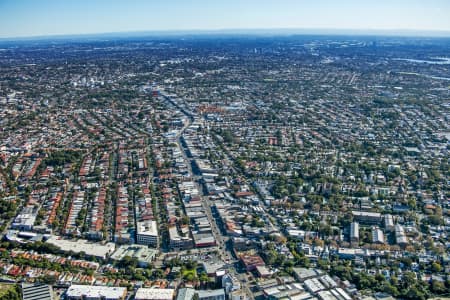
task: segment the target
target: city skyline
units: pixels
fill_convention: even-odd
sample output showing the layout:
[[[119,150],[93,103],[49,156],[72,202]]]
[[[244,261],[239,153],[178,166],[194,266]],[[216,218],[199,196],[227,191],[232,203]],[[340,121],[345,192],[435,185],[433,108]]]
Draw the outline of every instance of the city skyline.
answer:
[[[7,1],[0,2],[0,38],[30,37],[37,36],[68,35],[154,31],[218,31],[263,29],[268,30],[317,30],[322,31],[343,30],[365,32],[420,32],[436,32],[440,35],[450,36],[450,20],[447,16],[450,11],[450,3],[442,0],[422,1],[362,1],[348,0],[340,2],[324,0],[314,2],[286,0],[280,1],[233,1],[211,3],[201,0],[187,2],[175,0],[161,2],[133,1],[132,3],[123,1],[70,1],[60,2],[52,0],[38,1]]]

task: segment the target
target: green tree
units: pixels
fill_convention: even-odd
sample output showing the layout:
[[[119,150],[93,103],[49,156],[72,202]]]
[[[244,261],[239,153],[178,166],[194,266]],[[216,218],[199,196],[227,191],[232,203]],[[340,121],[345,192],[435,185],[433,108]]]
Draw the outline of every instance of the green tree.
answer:
[[[382,291],[391,295],[395,297],[397,297],[399,294],[398,288],[395,286],[389,283],[385,283],[383,286]]]
[[[209,279],[208,274],[207,276],[206,272],[201,272],[199,275],[199,281],[203,284],[204,284],[208,283]]]
[[[444,283],[436,280],[433,280],[431,285],[431,289],[433,293],[438,294],[442,294],[450,292],[446,287]]]
[[[419,300],[423,300],[427,299],[427,296],[424,291],[421,290],[417,285],[413,285],[408,289],[406,294],[405,295],[406,298],[409,299]]]
[[[442,271],[442,267],[440,263],[435,261],[435,263],[434,261],[431,265],[431,268],[432,272],[436,273],[440,273]]]

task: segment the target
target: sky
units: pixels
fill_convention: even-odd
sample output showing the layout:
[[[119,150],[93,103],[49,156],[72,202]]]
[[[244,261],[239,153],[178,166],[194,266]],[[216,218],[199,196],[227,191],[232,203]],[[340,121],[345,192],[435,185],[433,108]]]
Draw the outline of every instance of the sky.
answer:
[[[144,31],[222,30],[231,29],[331,29],[388,30],[450,31],[450,0],[14,0],[13,0],[0,0],[0,38],[57,35]]]

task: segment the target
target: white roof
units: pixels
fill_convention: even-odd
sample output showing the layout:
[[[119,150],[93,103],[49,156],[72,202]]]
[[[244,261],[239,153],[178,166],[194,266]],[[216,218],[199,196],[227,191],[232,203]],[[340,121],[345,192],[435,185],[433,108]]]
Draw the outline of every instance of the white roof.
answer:
[[[309,279],[304,282],[304,283],[306,286],[310,291],[315,293],[321,290],[324,290],[325,288],[320,282],[317,278],[312,278],[314,279]]]
[[[136,293],[135,298],[137,300],[172,300],[176,291],[173,289],[169,289],[147,288],[139,288]]]
[[[199,298],[203,298],[214,297],[225,295],[224,289],[218,289],[214,290],[199,290],[198,292]]]
[[[137,225],[137,234],[142,235],[154,236],[158,236],[157,224],[156,221],[146,221],[144,222],[138,222]]]
[[[339,299],[337,298],[329,291],[322,291],[318,293],[319,297],[324,300],[335,300]]]
[[[381,214],[376,212],[359,211],[358,211],[352,211],[352,214],[356,216],[356,215],[361,216],[371,217],[380,218],[381,216]]]
[[[101,257],[105,257],[110,254],[115,250],[115,244],[110,242],[105,244],[89,242],[86,240],[81,239],[75,240],[71,240],[63,239],[57,236],[52,236],[45,242],[55,245],[59,247],[64,251],[72,251],[76,253],[82,252],[82,251],[91,256]]]
[[[113,287],[99,286],[77,285],[71,285],[67,291],[67,297],[80,297],[84,296],[87,298],[99,298],[102,296],[108,299],[121,299],[127,292],[125,287]]]
[[[133,245],[121,245],[110,257],[114,260],[119,260],[126,256],[135,257],[137,258],[139,262],[143,262],[150,263],[154,258],[157,255],[158,251],[154,249],[148,248],[147,246],[135,244],[131,244]]]

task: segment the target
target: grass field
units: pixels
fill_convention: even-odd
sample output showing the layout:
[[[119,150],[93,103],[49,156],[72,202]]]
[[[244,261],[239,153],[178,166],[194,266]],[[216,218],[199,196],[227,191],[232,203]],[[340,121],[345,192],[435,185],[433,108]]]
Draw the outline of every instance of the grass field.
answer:
[[[190,269],[192,270],[186,269],[182,271],[182,277],[186,279],[192,279],[197,277],[197,273],[195,269]]]

